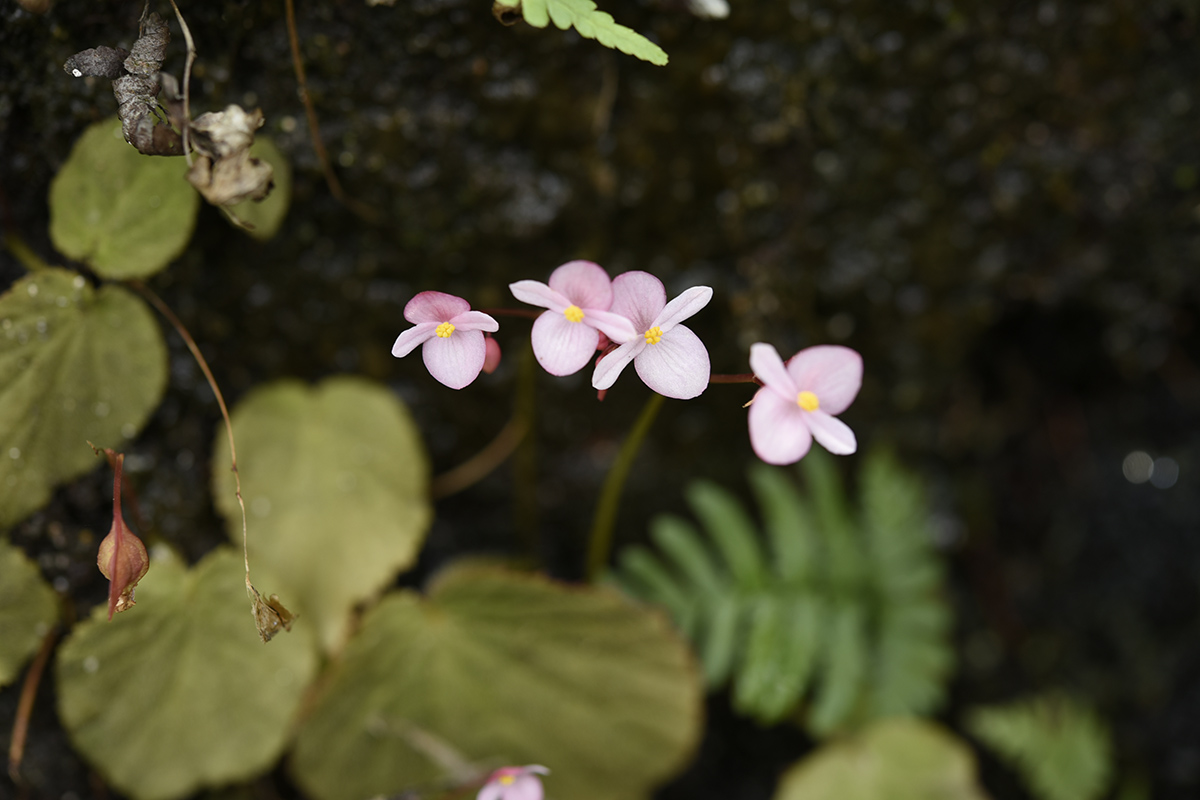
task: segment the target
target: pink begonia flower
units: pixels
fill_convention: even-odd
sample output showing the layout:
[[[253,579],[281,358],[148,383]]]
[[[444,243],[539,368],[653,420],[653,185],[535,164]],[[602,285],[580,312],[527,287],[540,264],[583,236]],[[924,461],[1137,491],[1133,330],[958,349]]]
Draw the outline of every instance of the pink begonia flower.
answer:
[[[543,800],[543,788],[540,780],[535,773],[544,775],[550,773],[546,767],[539,765],[529,765],[522,767],[504,767],[493,772],[477,796],[477,800]]]
[[[753,450],[765,462],[778,465],[794,463],[808,453],[813,438],[834,454],[850,454],[857,450],[855,434],[847,425],[834,417],[849,406],[861,388],[863,372],[862,358],[856,351],[842,346],[821,345],[801,350],[785,364],[771,344],[757,343],[751,346],[750,364],[754,373],[764,384],[753,397],[749,413],[749,433]]]
[[[667,397],[689,399],[700,395],[708,385],[710,374],[710,360],[705,346],[691,330],[680,323],[705,307],[711,299],[713,290],[705,286],[692,287],[667,304],[664,284],[657,278],[642,271],[631,271],[614,278],[612,311],[628,318],[637,333],[633,338],[624,340],[609,336],[620,346],[599,361],[594,372],[592,384],[599,391],[611,387],[623,369],[632,361],[643,382],[652,390]]]
[[[427,369],[436,380],[453,389],[461,389],[475,380],[484,365],[486,353],[483,331],[494,332],[500,327],[495,319],[479,311],[472,311],[466,300],[443,292],[427,291],[414,296],[405,306],[404,317],[415,326],[401,333],[392,347],[392,356],[404,357],[422,344],[422,356]]]
[[[597,264],[587,261],[577,260],[563,264],[554,270],[547,284],[530,280],[517,281],[509,287],[515,297],[522,302],[549,309],[538,317],[533,326],[531,337],[534,353],[539,363],[548,372],[557,376],[571,375],[584,367],[598,347],[601,332],[614,341],[625,341],[636,335],[629,320],[609,311],[613,298],[612,284],[605,270]]]

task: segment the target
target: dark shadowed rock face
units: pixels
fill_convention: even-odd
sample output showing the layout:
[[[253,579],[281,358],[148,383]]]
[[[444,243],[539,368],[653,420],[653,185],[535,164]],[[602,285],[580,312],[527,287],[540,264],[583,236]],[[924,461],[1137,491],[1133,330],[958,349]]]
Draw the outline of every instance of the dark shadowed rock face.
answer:
[[[1081,687],[1113,721],[1123,762],[1153,775],[1158,797],[1194,797],[1200,788],[1195,575],[1200,574],[1200,507],[1192,490],[1200,464],[1200,221],[1198,45],[1194,2],[1023,3],[845,0],[737,3],[728,21],[697,21],[677,3],[604,3],[617,19],[654,37],[672,57],[665,69],[641,63],[565,32],[498,25],[484,3],[428,0],[390,8],[349,1],[299,7],[301,46],[325,144],[348,193],[380,212],[382,224],[366,223],[331,198],[316,161],[296,90],[281,3],[212,2],[185,9],[199,52],[191,89],[193,115],[235,104],[264,109],[264,129],[293,160],[296,196],[280,235],[258,244],[204,208],[191,249],[152,283],[196,335],[231,403],[268,378],[356,372],[390,384],[414,409],[439,472],[469,457],[505,424],[526,322],[505,320],[500,337],[507,358],[498,374],[456,394],[432,382],[414,358],[396,361],[387,353],[412,294],[434,288],[467,297],[475,307],[515,306],[504,287],[576,257],[659,274],[672,294],[697,283],[715,287],[714,303],[689,323],[708,344],[715,372],[746,372],[749,344],[768,340],[786,354],[821,341],[848,344],[864,353],[867,383],[846,417],[864,446],[886,439],[932,478],[954,582],[963,657],[952,710],[1049,686]],[[108,78],[65,75],[62,63],[85,48],[133,46],[140,9],[126,2],[62,3],[40,18],[0,0],[0,215],[46,259],[55,260],[46,237],[48,184],[84,127],[117,111]],[[628,374],[599,406],[583,379],[539,381],[537,551],[557,575],[579,576],[588,515],[614,448],[638,412],[645,390]],[[208,495],[209,456],[219,413],[197,367],[172,335],[172,387],[150,426],[130,448],[126,469],[149,529],[195,559],[224,539]],[[625,495],[619,542],[641,539],[650,514],[679,508],[684,482],[703,476],[744,491],[746,387],[712,386],[699,401],[667,404]],[[82,611],[104,598],[93,546],[105,523],[105,475],[97,469],[11,533]],[[700,760],[664,797],[768,797],[777,772],[801,751],[794,732],[763,732],[716,712]],[[507,469],[442,505],[417,578],[461,552],[517,550],[512,474]],[[51,680],[45,681],[33,722],[25,768],[43,796],[90,796],[88,778],[55,722]],[[1126,481],[1121,462],[1134,449],[1175,460],[1180,478],[1170,489]],[[184,45],[174,19],[163,70],[182,75]],[[0,691],[0,726],[13,718],[18,686]],[[7,251],[0,252],[0,289],[22,273]]]

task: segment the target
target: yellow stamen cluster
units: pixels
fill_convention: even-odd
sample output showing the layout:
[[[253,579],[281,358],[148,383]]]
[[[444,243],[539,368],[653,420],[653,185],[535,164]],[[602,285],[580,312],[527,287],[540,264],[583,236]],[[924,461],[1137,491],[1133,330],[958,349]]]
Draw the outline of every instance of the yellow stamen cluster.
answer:
[[[658,344],[661,340],[663,335],[661,329],[656,326],[645,331],[644,337],[647,344]]]
[[[565,317],[569,322],[576,323],[581,322],[584,318],[584,313],[582,309],[575,305],[570,305],[563,312]]]
[[[498,782],[502,785],[512,785],[515,781],[515,776],[506,774],[498,778]]]
[[[817,396],[813,393],[809,391],[799,391],[796,402],[803,410],[812,412],[819,409],[819,401]]]
[[[435,334],[440,338],[449,338],[455,330],[455,326],[449,322],[440,323],[435,330]]]

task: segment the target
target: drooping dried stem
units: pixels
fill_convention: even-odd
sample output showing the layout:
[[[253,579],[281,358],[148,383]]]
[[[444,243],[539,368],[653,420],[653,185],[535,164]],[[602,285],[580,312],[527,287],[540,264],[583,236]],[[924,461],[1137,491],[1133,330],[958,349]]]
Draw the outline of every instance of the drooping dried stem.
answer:
[[[157,294],[139,281],[133,281],[129,284],[151,303],[171,324],[180,335],[202,371],[218,403],[225,425],[231,456],[231,470],[235,478],[236,494],[242,517],[243,549],[247,590],[251,588],[248,555],[247,515],[242,495],[232,423],[223,395],[204,357],[193,338],[182,322]]]
[[[260,637],[265,644],[281,631],[290,631],[295,615],[287,609],[276,595],[263,596],[251,582],[248,554],[248,534],[247,515],[240,482],[232,422],[222,393],[204,357],[187,329],[165,302],[140,281],[131,281],[130,285],[151,303],[172,325],[181,336],[200,367],[218,403],[225,425],[231,455],[231,470],[235,479],[236,495],[241,513],[244,565],[244,580],[247,593],[251,600],[252,614]]]
[[[306,111],[306,116],[314,149],[322,168],[325,179],[331,193],[340,203],[365,220],[373,223],[378,221],[379,215],[375,209],[348,196],[344,191],[330,161],[321,137],[317,115],[309,94],[296,26],[294,0],[285,0],[286,20],[294,71],[297,81],[299,94]]]

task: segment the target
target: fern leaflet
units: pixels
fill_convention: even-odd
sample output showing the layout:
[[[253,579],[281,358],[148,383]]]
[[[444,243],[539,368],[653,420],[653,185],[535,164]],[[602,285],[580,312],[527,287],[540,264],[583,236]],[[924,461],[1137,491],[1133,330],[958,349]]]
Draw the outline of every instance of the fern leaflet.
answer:
[[[658,553],[642,546],[625,549],[615,578],[631,595],[665,606],[682,632],[694,642],[711,688],[731,683],[734,708],[767,723],[792,715],[808,693],[813,699],[802,717],[814,735],[825,736],[868,719],[891,715],[928,713],[940,702],[953,657],[948,642],[951,615],[940,595],[942,572],[927,535],[925,506],[918,483],[900,470],[889,456],[876,454],[866,460],[859,515],[852,512],[830,461],[812,453],[802,464],[811,494],[806,499],[784,471],[759,465],[749,475],[763,516],[762,533],[733,495],[703,480],[691,485],[686,496],[705,533],[678,516],[661,516],[652,521],[650,535]]]

